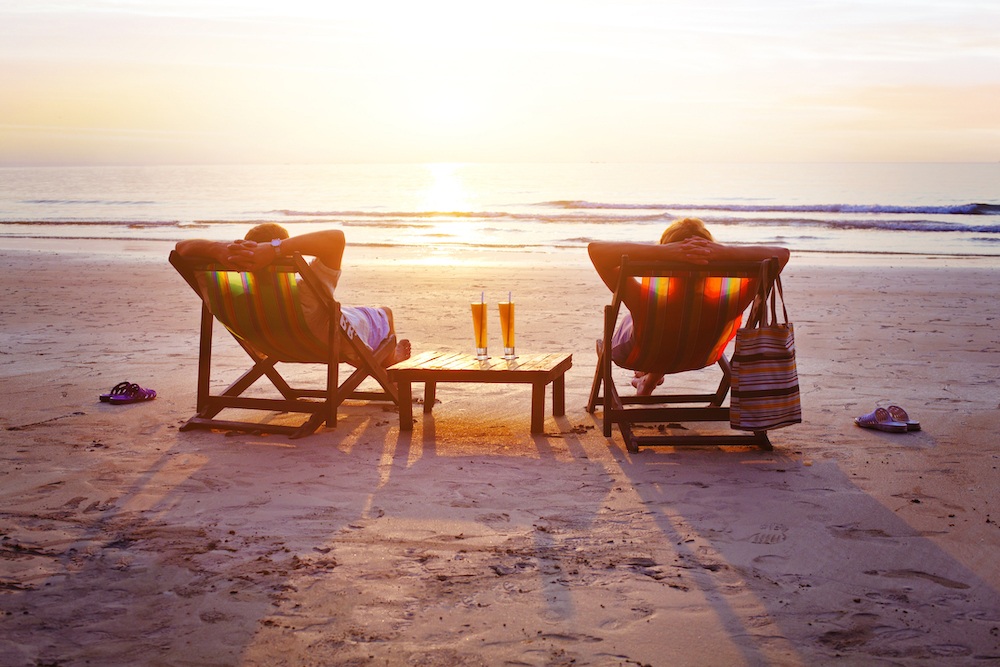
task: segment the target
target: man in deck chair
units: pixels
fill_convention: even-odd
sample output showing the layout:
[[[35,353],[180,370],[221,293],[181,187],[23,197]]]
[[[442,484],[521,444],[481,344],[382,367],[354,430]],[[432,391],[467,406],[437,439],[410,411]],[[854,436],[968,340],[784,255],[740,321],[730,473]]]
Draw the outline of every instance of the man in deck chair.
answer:
[[[773,257],[779,260],[779,272],[790,258],[787,248],[761,245],[729,246],[716,243],[702,221],[696,218],[685,218],[674,223],[662,234],[659,245],[632,243],[600,242],[591,243],[588,248],[592,262],[604,282],[614,292],[618,283],[622,255],[627,255],[630,261],[675,261],[701,265],[714,261],[762,261]],[[623,302],[629,310],[616,331],[612,340],[611,359],[620,367],[635,345],[635,330],[645,325],[645,311],[639,284],[634,280],[624,286]],[[632,383],[640,396],[649,395],[663,380],[664,375],[637,370]],[[677,322],[678,330],[682,323]]]
[[[274,223],[264,223],[251,229],[242,240],[228,242],[194,239],[179,242],[175,249],[181,256],[211,258],[232,270],[253,271],[263,268],[279,257],[290,256],[295,252],[313,257],[310,266],[332,299],[341,274],[341,263],[346,243],[342,230],[327,230],[291,237],[283,227]],[[395,333],[393,316],[390,308],[354,307],[342,307],[341,312],[370,350],[375,350],[391,335]],[[325,310],[312,290],[304,289],[299,291],[303,313],[310,330],[320,340],[328,340],[329,321]],[[400,340],[395,349],[382,363],[386,367],[410,357],[411,347],[409,340]],[[344,360],[351,364],[350,355]]]

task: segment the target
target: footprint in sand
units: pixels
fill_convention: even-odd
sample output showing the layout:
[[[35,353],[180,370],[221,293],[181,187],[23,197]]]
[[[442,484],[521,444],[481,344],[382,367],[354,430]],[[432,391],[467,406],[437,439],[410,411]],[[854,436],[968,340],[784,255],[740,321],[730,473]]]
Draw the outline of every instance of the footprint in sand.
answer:
[[[476,521],[492,527],[499,524],[505,524],[510,522],[509,514],[505,513],[486,513],[477,515],[475,519]]]
[[[77,509],[82,502],[88,498],[82,496],[78,496],[71,499],[62,505],[61,508],[70,509]]]
[[[632,625],[643,621],[648,622],[648,619],[653,616],[654,610],[645,605],[640,604],[635,606],[630,606],[628,612],[624,611],[624,604],[622,609],[618,610],[621,615],[609,619],[599,624],[600,629],[611,631],[624,629]]]
[[[774,567],[783,566],[788,561],[788,557],[772,554],[766,554],[764,555],[758,556],[752,559],[752,562],[756,565],[764,567]]]
[[[874,570],[870,570],[863,573],[867,575],[901,579],[924,579],[948,588],[957,589],[967,589],[971,587],[964,583],[955,581],[939,576],[915,570],[890,570],[886,571]]]
[[[950,658],[959,657],[969,657],[973,652],[971,648],[963,645],[955,644],[940,644],[927,647],[928,652],[935,657],[946,657]]]
[[[758,544],[774,544],[782,542],[787,539],[787,527],[779,523],[763,524],[760,531],[752,535],[748,538],[751,543]]]

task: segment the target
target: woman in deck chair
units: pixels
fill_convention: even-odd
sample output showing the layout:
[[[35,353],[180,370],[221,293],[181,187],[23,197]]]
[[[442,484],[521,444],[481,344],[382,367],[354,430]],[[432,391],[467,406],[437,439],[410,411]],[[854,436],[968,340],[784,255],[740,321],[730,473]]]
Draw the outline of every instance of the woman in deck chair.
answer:
[[[233,270],[253,271],[263,268],[279,257],[290,256],[295,252],[313,257],[310,266],[332,299],[341,274],[341,263],[346,243],[342,230],[326,230],[291,237],[283,227],[274,223],[264,223],[249,230],[244,239],[231,242],[192,239],[179,242],[175,248],[181,256],[211,258]],[[341,307],[342,316],[348,320],[370,350],[375,350],[391,335],[395,333],[392,311],[388,308],[356,307]],[[319,340],[328,340],[329,319],[316,295],[308,288],[299,291],[302,308],[308,327]],[[382,362],[386,367],[410,357],[411,348],[409,340],[402,340],[397,343],[395,351]]]
[[[663,234],[658,245],[634,243],[600,242],[591,243],[588,248],[591,260],[605,284],[614,292],[617,287],[622,256],[627,255],[631,261],[675,261],[704,265],[712,261],[762,261],[772,257],[779,259],[779,272],[789,260],[789,251],[782,247],[757,245],[729,246],[716,243],[702,221],[696,218],[686,218],[672,224]],[[646,325],[643,298],[639,283],[634,280],[624,286],[622,301],[629,311],[614,334],[611,353],[613,362],[622,367],[635,343],[635,331]],[[650,395],[657,385],[663,382],[663,374],[637,370],[632,383],[636,388],[638,395]]]

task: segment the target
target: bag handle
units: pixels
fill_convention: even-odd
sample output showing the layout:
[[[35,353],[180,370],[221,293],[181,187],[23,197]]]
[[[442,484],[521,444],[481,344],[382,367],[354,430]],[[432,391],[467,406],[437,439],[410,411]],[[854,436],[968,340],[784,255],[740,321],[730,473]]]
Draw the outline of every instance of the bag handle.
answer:
[[[754,299],[751,314],[746,324],[746,328],[757,328],[777,325],[776,296],[781,296],[784,324],[788,324],[788,319],[777,262],[776,258],[770,258],[761,263],[759,278],[758,292]],[[770,296],[770,324],[768,320],[768,296]]]
[[[745,323],[744,327],[748,329],[756,328],[760,323],[762,312],[767,306],[765,288],[767,280],[766,262],[762,262],[759,271],[758,278],[757,293],[755,294],[749,316]]]
[[[776,310],[776,293],[781,299],[783,315],[783,323],[786,327],[788,323],[788,318],[787,311],[784,299],[780,275],[775,276],[775,288],[771,292],[771,300],[770,304],[771,316],[771,326],[778,326]],[[764,322],[761,326],[768,326]]]

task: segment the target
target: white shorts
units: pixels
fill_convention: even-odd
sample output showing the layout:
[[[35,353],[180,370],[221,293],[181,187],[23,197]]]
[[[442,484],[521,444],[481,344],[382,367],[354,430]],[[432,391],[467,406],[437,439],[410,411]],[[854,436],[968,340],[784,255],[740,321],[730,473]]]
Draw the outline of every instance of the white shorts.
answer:
[[[342,316],[348,320],[363,342],[372,350],[376,349],[389,336],[390,332],[388,317],[385,311],[381,308],[363,307],[341,307]]]

